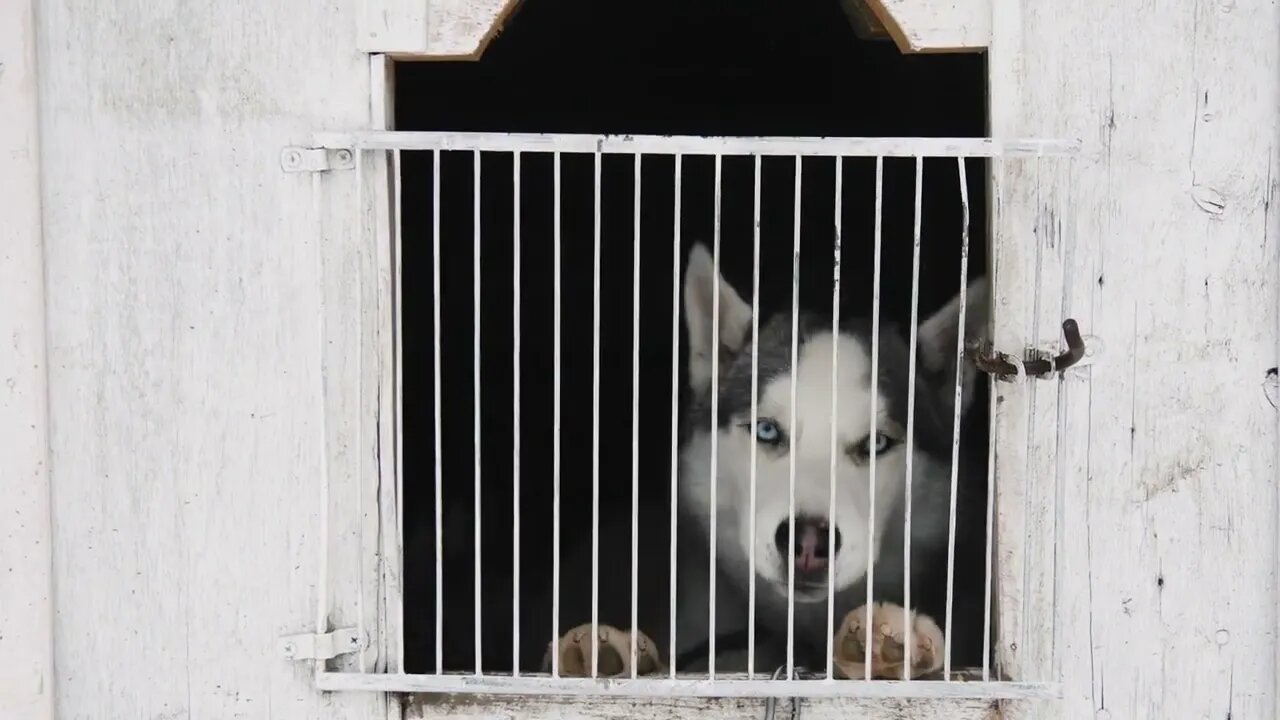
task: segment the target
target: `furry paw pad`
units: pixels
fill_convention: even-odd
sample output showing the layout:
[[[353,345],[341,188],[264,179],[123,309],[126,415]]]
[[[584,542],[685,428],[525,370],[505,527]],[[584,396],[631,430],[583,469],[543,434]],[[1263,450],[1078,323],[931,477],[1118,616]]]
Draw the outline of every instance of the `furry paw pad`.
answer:
[[[909,622],[911,629],[910,677],[915,678],[935,672],[941,668],[945,637],[935,622],[929,616],[905,610],[900,606],[888,603],[878,603],[871,606],[869,625],[867,607],[863,606],[847,614],[835,638],[833,663],[846,678],[859,679],[866,677],[865,652],[869,642],[871,650],[870,677],[881,679],[904,679],[904,670],[907,666],[906,629]]]
[[[558,652],[559,672],[562,677],[591,677],[592,652],[599,652],[598,677],[629,677],[631,673],[631,633],[603,624],[599,625],[596,642],[591,642],[592,627],[590,623],[575,627],[563,635],[548,652]],[[636,675],[645,675],[660,671],[662,666],[656,646],[648,636],[636,630]],[[549,670],[550,662],[549,655],[545,664]]]

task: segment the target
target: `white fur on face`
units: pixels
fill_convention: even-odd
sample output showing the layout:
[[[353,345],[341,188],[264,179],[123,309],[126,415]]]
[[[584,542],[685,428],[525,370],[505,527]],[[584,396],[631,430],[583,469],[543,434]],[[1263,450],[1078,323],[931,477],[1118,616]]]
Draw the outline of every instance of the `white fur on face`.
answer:
[[[849,336],[813,335],[801,348],[797,364],[795,395],[796,418],[791,417],[792,374],[781,373],[764,385],[757,417],[775,420],[785,437],[782,446],[771,447],[760,442],[756,456],[756,525],[753,537],[749,522],[751,475],[750,459],[754,430],[749,413],[731,419],[727,427],[718,430],[717,534],[720,554],[735,553],[745,570],[749,551],[755,551],[757,573],[785,598],[788,591],[788,566],[774,539],[780,525],[789,519],[791,463],[795,461],[795,515],[828,518],[831,514],[832,464],[832,351],[836,345],[835,500],[834,522],[841,535],[840,549],[833,558],[835,588],[841,590],[863,579],[868,563],[868,528],[874,515],[873,554],[878,548],[905,471],[905,453],[900,443],[876,458],[876,508],[870,508],[870,468],[868,462],[855,460],[846,450],[869,437],[871,400],[870,358],[862,343]],[[710,484],[710,433],[696,431],[683,455],[682,495],[701,515],[707,512]],[[877,431],[898,439],[900,430],[890,423],[886,397],[877,398]],[[796,602],[826,601],[826,588],[806,592],[796,588]]]

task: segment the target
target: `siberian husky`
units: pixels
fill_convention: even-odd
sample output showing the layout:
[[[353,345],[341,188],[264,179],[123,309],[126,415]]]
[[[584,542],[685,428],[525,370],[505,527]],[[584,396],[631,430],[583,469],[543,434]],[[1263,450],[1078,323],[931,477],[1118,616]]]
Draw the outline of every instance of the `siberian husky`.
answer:
[[[706,670],[713,641],[717,673],[747,669],[749,589],[755,584],[754,670],[767,675],[784,664],[791,644],[795,666],[825,671],[830,646],[840,675],[862,677],[865,644],[871,644],[872,677],[922,677],[942,667],[951,484],[952,430],[956,383],[959,296],[919,324],[911,457],[911,610],[904,610],[904,549],[910,382],[908,341],[901,329],[883,325],[879,331],[878,380],[871,380],[872,325],[867,319],[844,319],[834,336],[830,317],[799,314],[796,364],[792,365],[792,314],[786,311],[759,323],[759,340],[752,338],[752,308],[716,271],[706,247],[695,244],[687,259],[683,290],[688,350],[686,377],[692,399],[683,410],[679,453],[678,520],[674,553],[665,517],[644,529],[637,572],[641,597],[635,618],[636,673]],[[557,652],[562,676],[589,675],[594,651],[600,675],[631,675],[631,623],[630,562],[605,561],[601,566],[597,642],[592,642],[588,592],[562,592],[560,628],[573,628],[548,644],[544,667]],[[985,540],[985,474],[962,459],[959,478],[952,659],[955,668],[981,663]],[[973,338],[987,323],[988,293],[985,278],[968,287],[965,338]],[[601,520],[600,547],[615,558],[629,546],[630,520]],[[671,558],[676,558],[676,641],[672,658],[668,588]],[[976,371],[966,362],[961,369],[962,411],[972,401]],[[716,452],[714,596],[711,580],[712,447]],[[758,365],[756,422],[752,424],[752,360]],[[718,360],[716,427],[712,429],[713,362]],[[755,523],[750,523],[753,442],[755,449]],[[713,306],[719,288],[718,347],[713,344]],[[866,608],[868,561],[872,558],[873,604]],[[909,624],[913,651],[906,660],[903,644]],[[870,483],[871,455],[876,455],[874,501]],[[877,419],[874,436],[871,431],[873,392]],[[828,597],[835,601],[829,636]],[[788,592],[794,586],[794,611],[789,610]],[[794,523],[790,525],[794,474]],[[835,514],[831,514],[833,468]]]

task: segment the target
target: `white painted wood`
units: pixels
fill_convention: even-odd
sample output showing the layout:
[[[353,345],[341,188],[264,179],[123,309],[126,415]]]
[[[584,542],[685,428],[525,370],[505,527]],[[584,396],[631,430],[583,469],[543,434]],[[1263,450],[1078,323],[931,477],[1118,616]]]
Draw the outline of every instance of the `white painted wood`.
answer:
[[[488,696],[416,695],[407,703],[405,720],[421,720],[427,718],[451,718],[457,720],[490,720],[500,718],[520,718],[524,720],[609,720],[622,717],[649,718],[681,718],[689,720],[765,718],[766,701],[759,699],[700,698],[696,699],[661,698],[582,698],[569,702],[559,698],[507,698]],[[803,699],[798,718],[808,720],[987,720],[1000,717],[996,702],[976,700],[837,699]],[[784,720],[791,717],[791,701],[785,698],[777,700],[774,718]]]
[[[351,516],[362,478],[376,477],[375,434],[358,430],[375,419],[376,355],[354,327],[372,337],[373,322],[361,323],[353,299],[376,285],[359,282],[352,170],[325,177],[281,171],[279,153],[286,145],[305,145],[316,128],[359,128],[369,124],[369,65],[354,47],[355,3],[322,5],[294,0],[263,4],[182,6],[140,0],[126,3],[42,3],[38,20],[42,199],[46,259],[58,717],[200,717],[345,718],[383,715],[388,704],[380,694],[322,694],[313,687],[310,664],[290,662],[276,654],[277,637],[315,629],[317,594],[326,595],[331,627],[354,625],[360,562],[377,547],[360,545],[361,518]],[[331,588],[318,588],[322,535],[319,491],[326,471],[332,486]],[[317,218],[313,184],[341,199]]]
[[[501,30],[503,24],[516,9],[522,0],[428,0],[428,12],[427,43],[422,54],[439,59],[478,59],[489,43]]]
[[[1025,423],[1029,409],[1024,394],[1015,395],[1022,403],[1007,405],[1010,391],[1026,389],[992,385],[992,391],[997,393],[992,428],[996,453],[995,543],[992,570],[993,593],[992,624],[998,641],[995,647],[995,671],[1009,677],[1023,677],[1027,674],[1018,664],[1009,639],[1021,637],[1025,574],[1021,558],[1025,551],[1025,484],[1019,480],[1025,477],[1026,446]],[[1028,344],[1027,300],[1034,295],[1022,245],[1016,241],[1025,230],[1025,206],[1008,197],[1010,184],[1018,181],[1004,163],[992,163],[988,185],[990,269],[992,276],[992,340],[1002,351],[1013,353]],[[992,0],[992,36],[988,53],[990,134],[995,137],[1021,128],[1013,122],[1018,110],[1009,106],[1020,99],[1019,48],[1021,41],[1021,0]],[[1022,225],[1012,215],[1023,209]],[[1015,480],[1000,482],[1007,475]]]
[[[1280,443],[1277,415],[1259,385],[1280,348],[1280,266],[1277,213],[1280,37],[1280,5],[1192,1],[1152,12],[1140,2],[1111,3],[1084,11],[1052,0],[996,0],[991,50],[992,135],[1080,137],[1085,149],[1069,166],[1055,160],[1007,160],[996,171],[996,342],[1008,348],[1055,337],[1064,314],[1105,343],[1105,353],[1077,379],[1002,387],[999,503],[1002,536],[1026,536],[1025,553],[1000,552],[1001,650],[1006,670],[1019,680],[1062,678],[1063,702],[1006,705],[1007,718],[1277,717],[1277,447]],[[1247,60],[1221,61],[1238,47],[1251,47]]]
[[[386,53],[403,57],[437,60],[477,60],[523,0],[361,0],[361,21],[359,33],[359,47],[366,52]]]
[[[397,372],[399,350],[394,312],[399,297],[395,289],[399,279],[396,239],[398,210],[394,193],[398,171],[389,152],[370,152],[368,161],[373,172],[372,195],[373,231],[369,238],[376,261],[378,357],[378,422],[374,430],[378,435],[378,473],[366,489],[368,499],[379,507],[376,539],[380,542],[377,556],[378,572],[367,589],[379,603],[378,622],[380,643],[378,671],[399,673],[403,667],[403,566],[401,525],[402,479],[399,426],[401,389]],[[370,57],[370,82],[372,105],[372,126],[378,129],[391,129],[394,118],[393,88],[394,70],[392,61],[385,54]]]
[[[372,53],[419,53],[424,52],[428,35],[428,16],[433,3],[429,0],[360,0],[357,47],[362,51]]]
[[[402,672],[404,665],[403,624],[404,612],[402,508],[403,486],[401,419],[400,345],[396,311],[400,298],[397,288],[400,281],[398,207],[399,168],[390,152],[370,152],[373,231],[368,239],[376,263],[377,393],[377,417],[371,431],[378,433],[377,456],[378,470],[363,487],[368,502],[378,507],[373,537],[364,536],[370,547],[376,546],[376,574],[366,574],[364,587],[377,604],[377,631],[374,666],[377,671],[388,673]],[[371,127],[381,130],[392,129],[394,119],[394,68],[389,56],[373,54],[370,58]],[[386,720],[397,720],[403,716],[399,694],[386,694]]]
[[[0,219],[0,332],[0,490],[0,592],[0,717],[52,720],[56,684],[53,673],[52,562],[45,327],[45,302],[41,223],[36,60],[33,2],[20,0],[0,4]]]
[[[354,153],[354,170],[314,175],[310,231],[321,239],[319,281],[323,294],[323,390],[328,488],[328,529],[316,551],[327,552],[329,617],[332,624],[359,627],[367,641],[363,652],[339,657],[326,667],[351,672],[368,672],[384,666],[389,659],[388,614],[382,574],[387,568],[381,561],[384,510],[379,489],[383,482],[394,483],[394,451],[388,425],[394,417],[391,403],[394,342],[390,331],[389,224],[386,205],[389,188],[385,159],[376,153]],[[375,100],[375,83],[384,89],[385,83],[371,80],[375,71],[368,58],[362,58],[368,115],[361,125],[383,126],[387,110],[384,100]]]
[[[365,6],[301,3],[183,8],[141,1],[122,4],[52,3],[37,18],[41,149],[36,167],[31,94],[31,54],[0,57],[1,191],[0,298],[0,337],[20,343],[0,358],[0,444],[6,464],[31,479],[5,495],[23,513],[16,533],[6,521],[1,550],[31,582],[0,584],[4,657],[16,646],[23,666],[0,687],[3,717],[47,716],[50,687],[63,717],[394,717],[397,706],[378,692],[318,693],[307,664],[289,663],[274,652],[277,637],[315,629],[317,595],[323,599],[325,627],[361,624],[374,640],[366,653],[330,664],[339,670],[390,664],[387,633],[397,622],[377,593],[388,512],[370,491],[386,479],[387,291],[385,160],[366,160],[360,173],[283,173],[277,160],[283,145],[305,145],[316,131],[385,127],[387,108],[371,88],[369,64],[349,39]],[[1154,13],[1136,0],[1083,11],[1054,0],[995,0],[991,24],[993,134],[997,137],[1082,137],[1085,151],[1077,160],[1005,159],[995,172],[997,342],[1003,350],[1056,341],[1064,314],[1106,342],[1106,354],[1076,380],[1001,387],[1000,529],[1006,540],[999,557],[1001,660],[1018,682],[1064,681],[1065,700],[1004,702],[1009,718],[1276,717],[1280,620],[1277,601],[1280,420],[1259,385],[1280,351],[1279,155],[1280,10],[1276,5],[1197,0]],[[761,701],[445,699],[432,712],[464,717],[743,716],[764,710]],[[506,4],[440,1],[423,16],[423,54],[474,58]],[[991,717],[988,701],[856,700],[806,701],[806,717]],[[51,484],[55,617],[41,606],[45,505]],[[0,7],[1,48],[30,48],[29,9]],[[41,431],[47,329],[50,476]],[[56,678],[48,675],[49,622],[56,633]]]
[[[903,53],[971,52],[985,49],[991,40],[992,4],[1001,0],[842,0],[852,18],[856,12],[847,6],[859,3],[877,19],[878,23]]]

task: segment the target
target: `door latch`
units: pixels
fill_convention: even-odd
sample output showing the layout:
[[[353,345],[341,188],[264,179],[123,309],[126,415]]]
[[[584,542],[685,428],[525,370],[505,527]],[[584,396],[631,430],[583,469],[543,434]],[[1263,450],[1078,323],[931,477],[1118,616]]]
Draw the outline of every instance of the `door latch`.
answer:
[[[1092,364],[1098,352],[1097,339],[1092,337],[1088,346],[1080,333],[1077,321],[1068,317],[1061,325],[1067,348],[1056,354],[1034,350],[1022,357],[994,350],[989,343],[972,343],[966,350],[966,356],[980,370],[993,376],[997,380],[1008,382],[1019,381],[1025,377],[1050,378],[1071,368],[1079,368]]]

